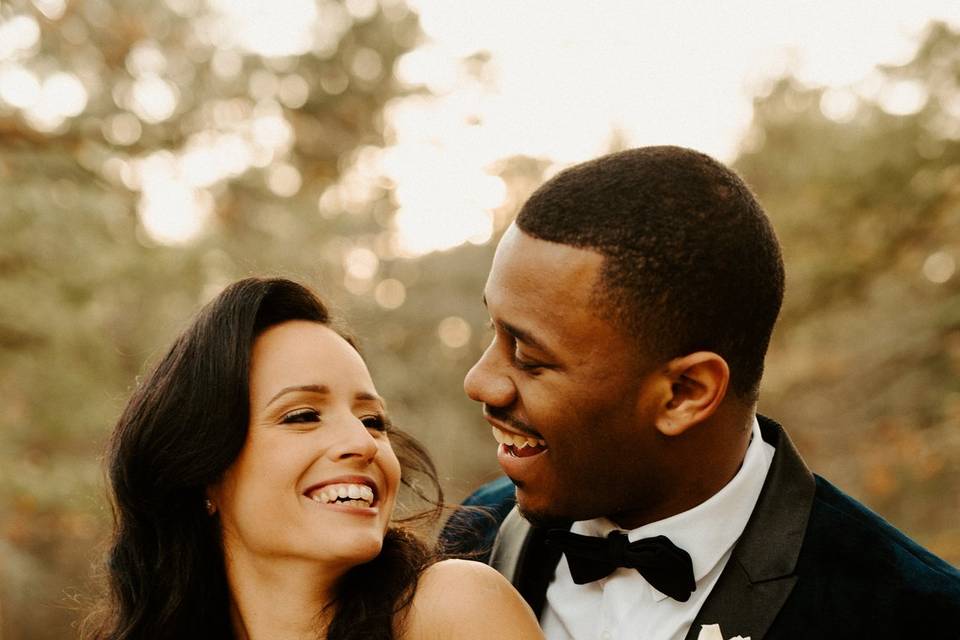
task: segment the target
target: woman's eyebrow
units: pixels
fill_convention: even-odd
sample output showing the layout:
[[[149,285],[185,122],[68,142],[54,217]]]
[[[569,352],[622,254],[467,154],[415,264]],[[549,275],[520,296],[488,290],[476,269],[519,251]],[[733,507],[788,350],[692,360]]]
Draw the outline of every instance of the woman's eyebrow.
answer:
[[[374,402],[378,404],[385,410],[386,406],[385,400],[379,395],[367,392],[360,392],[355,395],[355,399],[359,401],[370,401]]]
[[[294,392],[310,392],[322,395],[327,395],[331,392],[328,387],[323,385],[308,384],[310,385],[301,385],[289,386],[282,389],[269,400],[266,406],[270,405],[279,398],[284,395]]]
[[[308,392],[320,395],[330,395],[330,389],[325,385],[307,384],[309,385],[296,385],[283,388],[268,401],[267,407],[281,397],[287,394],[297,392]],[[359,401],[370,401],[378,403],[380,406],[385,408],[385,400],[377,394],[366,392],[360,392],[355,395],[355,399]]]

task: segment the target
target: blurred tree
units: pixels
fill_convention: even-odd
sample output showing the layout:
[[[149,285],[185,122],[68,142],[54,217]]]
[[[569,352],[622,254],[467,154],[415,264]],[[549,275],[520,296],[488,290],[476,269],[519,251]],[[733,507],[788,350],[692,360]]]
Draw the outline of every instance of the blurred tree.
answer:
[[[6,640],[67,638],[89,592],[91,569],[99,560],[110,522],[99,458],[105,438],[145,360],[154,361],[199,305],[232,279],[253,273],[278,273],[316,282],[344,308],[355,298],[342,288],[346,264],[367,278],[363,259],[389,250],[389,202],[385,185],[367,175],[371,149],[383,143],[382,107],[401,90],[392,79],[394,61],[419,38],[416,17],[400,2],[307,0],[270,4],[264,15],[243,16],[238,8],[254,11],[256,4],[216,0],[37,2],[0,3],[0,328],[0,602],[0,636]],[[284,11],[293,12],[283,38],[255,30]]]
[[[784,421],[815,468],[956,565],[960,561],[960,278],[957,273],[960,249],[960,37],[942,24],[933,24],[912,62],[900,67],[882,67],[863,85],[849,89],[810,88],[784,77],[756,101],[754,121],[735,166],[755,188],[772,217],[785,249],[788,279],[785,307],[769,358],[761,409]]]
[[[286,274],[314,285],[353,326],[398,423],[420,437],[434,454],[453,500],[496,471],[492,441],[475,405],[460,392],[461,378],[486,344],[486,314],[479,301],[494,245],[464,247],[415,259],[400,258],[392,227],[391,183],[380,175],[379,149],[384,143],[383,107],[404,91],[392,80],[395,61],[420,37],[415,16],[398,0],[287,0],[246,19],[258,4],[216,0],[37,0],[0,3],[0,398],[0,637],[9,640],[72,637],[73,601],[89,593],[89,577],[110,525],[98,455],[143,363],[154,361],[201,304],[233,279],[254,273]],[[762,406],[789,426],[816,467],[953,562],[960,562],[960,447],[956,426],[960,417],[960,279],[955,275],[958,247],[958,34],[935,26],[910,65],[882,70],[863,94],[803,87],[785,78],[756,102],[755,119],[737,166],[761,194],[785,243],[790,281],[784,316],[771,356]],[[545,173],[547,161],[513,157],[498,168],[509,195],[494,217],[500,231]],[[284,14],[289,22],[282,39],[259,30]]]

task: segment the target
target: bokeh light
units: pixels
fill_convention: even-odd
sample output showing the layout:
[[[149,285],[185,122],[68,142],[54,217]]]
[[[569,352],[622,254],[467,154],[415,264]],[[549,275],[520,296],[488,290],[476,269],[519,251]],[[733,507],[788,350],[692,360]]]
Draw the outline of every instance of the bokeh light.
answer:
[[[25,109],[30,107],[39,100],[41,93],[41,86],[40,82],[34,73],[18,65],[11,65],[0,68],[0,99],[12,106],[21,109]]]
[[[18,56],[27,52],[37,45],[40,37],[40,26],[32,16],[24,15],[15,15],[6,20],[0,21],[0,61]]]
[[[437,331],[439,338],[444,345],[450,348],[457,349],[463,347],[469,343],[472,332],[470,325],[464,318],[457,316],[449,316],[440,321]]]
[[[173,115],[179,100],[178,91],[175,85],[152,73],[147,73],[137,78],[132,85],[130,108],[142,121],[149,123],[158,123],[168,119]]]
[[[924,262],[922,270],[925,277],[931,282],[938,284],[943,284],[950,280],[956,272],[957,266],[956,261],[953,256],[944,251],[938,251],[929,255]]]
[[[373,251],[364,247],[357,247],[350,250],[345,254],[344,261],[345,270],[350,277],[359,280],[369,280],[377,273],[379,266],[379,258]]]
[[[902,116],[913,114],[923,108],[929,97],[926,88],[919,82],[911,80],[903,80],[885,85],[880,93],[878,102],[883,110],[893,115]]]
[[[406,299],[406,287],[400,280],[389,278],[378,283],[375,289],[374,294],[376,302],[382,307],[389,310],[396,309],[403,305]]]

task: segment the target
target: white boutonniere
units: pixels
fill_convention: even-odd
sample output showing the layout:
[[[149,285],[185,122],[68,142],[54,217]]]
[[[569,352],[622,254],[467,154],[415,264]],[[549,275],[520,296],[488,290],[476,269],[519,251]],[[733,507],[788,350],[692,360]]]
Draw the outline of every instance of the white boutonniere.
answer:
[[[701,630],[698,637],[698,640],[725,640],[720,628],[719,624],[714,624],[710,625],[701,625]],[[750,640],[750,636],[744,637],[737,635],[727,640]]]

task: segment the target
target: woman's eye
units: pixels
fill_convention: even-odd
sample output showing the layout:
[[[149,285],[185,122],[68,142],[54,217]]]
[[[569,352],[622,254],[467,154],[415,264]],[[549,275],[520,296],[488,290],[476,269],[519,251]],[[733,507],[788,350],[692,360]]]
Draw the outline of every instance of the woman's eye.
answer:
[[[389,420],[383,416],[376,415],[372,415],[360,418],[366,428],[381,431],[386,431],[389,427]]]
[[[299,409],[284,415],[281,421],[283,423],[311,423],[320,421],[320,416],[319,412],[313,409]]]

